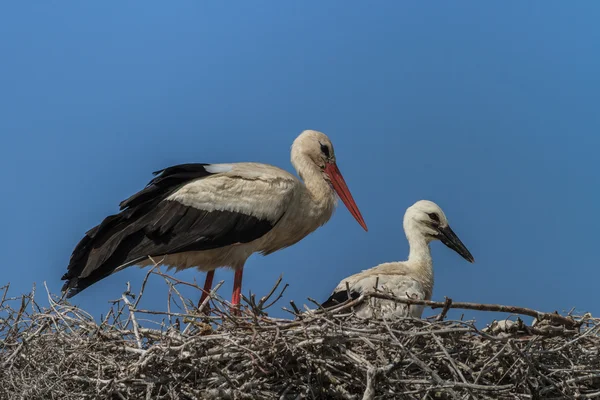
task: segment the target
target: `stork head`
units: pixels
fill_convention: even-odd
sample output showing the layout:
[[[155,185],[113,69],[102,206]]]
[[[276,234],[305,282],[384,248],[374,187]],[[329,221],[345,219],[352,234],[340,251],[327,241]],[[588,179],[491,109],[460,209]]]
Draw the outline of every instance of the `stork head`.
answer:
[[[323,179],[329,183],[353,216],[366,232],[368,230],[365,222],[336,163],[336,159],[332,143],[328,137],[322,132],[311,130],[305,130],[296,138],[292,145],[291,152],[291,160],[300,175],[304,180],[308,178],[305,174],[307,169],[319,171]]]
[[[439,240],[447,246],[456,252],[469,262],[473,263],[474,259],[470,252],[450,227],[447,219],[444,213],[440,207],[432,201],[424,200],[420,200],[407,209],[404,218],[404,228],[407,236],[414,235],[419,235],[425,238],[429,242],[435,240]]]
[[[311,130],[305,130],[296,138],[292,145],[292,160],[298,156],[303,156],[308,158],[313,163],[323,171],[328,163],[335,163],[335,155],[332,143],[328,137],[322,132]]]

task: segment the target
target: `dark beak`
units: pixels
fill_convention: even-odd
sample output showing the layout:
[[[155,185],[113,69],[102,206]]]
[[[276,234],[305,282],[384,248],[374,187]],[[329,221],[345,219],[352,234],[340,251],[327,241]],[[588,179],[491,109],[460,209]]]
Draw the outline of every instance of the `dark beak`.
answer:
[[[468,261],[472,263],[474,262],[474,258],[467,248],[449,226],[445,227],[439,227],[438,229],[439,233],[437,237],[448,247],[452,249]]]

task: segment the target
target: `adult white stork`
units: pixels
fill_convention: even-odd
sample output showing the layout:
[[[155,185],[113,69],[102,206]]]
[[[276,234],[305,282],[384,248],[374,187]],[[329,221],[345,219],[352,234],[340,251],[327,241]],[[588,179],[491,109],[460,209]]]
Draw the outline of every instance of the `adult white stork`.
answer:
[[[208,271],[203,296],[210,290],[215,268],[230,267],[235,270],[232,304],[237,306],[240,301],[243,267],[249,256],[256,252],[266,255],[296,243],[329,220],[337,203],[336,192],[362,227],[367,230],[364,220],[337,166],[332,144],[326,134],[308,129],[298,136],[291,147],[291,161],[304,183],[288,172],[270,165],[253,163],[213,164],[187,164],[177,165],[155,172],[156,177],[142,190],[120,203],[121,212],[107,217],[97,226],[88,231],[73,251],[67,271],[61,279],[66,281],[62,289],[70,298],[94,283],[131,265],[146,266],[153,264],[149,256],[167,266],[179,270],[195,267],[203,271]]]
[[[328,308],[345,301],[349,298],[356,299],[365,291],[374,291],[377,284],[378,291],[395,295],[397,297],[407,297],[415,299],[427,300],[431,299],[434,284],[433,269],[433,263],[429,245],[431,241],[439,240],[447,246],[455,251],[472,264],[475,260],[469,251],[450,227],[447,219],[440,207],[431,201],[422,200],[409,207],[405,213],[403,224],[410,248],[408,260],[403,262],[390,262],[381,264],[353,275],[342,280],[322,306]],[[358,316],[366,318],[376,316],[399,317],[409,316],[420,318],[425,307],[414,305],[409,307],[387,300],[371,298],[369,302],[362,303],[355,311]]]

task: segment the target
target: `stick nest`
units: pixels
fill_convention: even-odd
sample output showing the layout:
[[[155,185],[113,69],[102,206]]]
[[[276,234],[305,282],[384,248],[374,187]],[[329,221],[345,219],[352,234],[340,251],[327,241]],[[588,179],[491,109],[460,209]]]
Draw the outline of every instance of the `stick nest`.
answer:
[[[315,306],[302,312],[292,303],[290,319],[269,318],[264,311],[279,299],[277,286],[257,302],[256,297],[244,298],[241,315],[230,311],[229,304],[217,295],[220,282],[200,309],[191,301],[180,295],[181,286],[199,287],[152,270],[145,278],[140,294],[133,295],[129,290],[113,302],[106,316],[98,322],[84,311],[48,294],[48,306],[41,306],[33,293],[19,297],[7,297],[8,287],[4,287],[0,303],[0,398],[5,399],[494,399],[600,398],[600,320],[587,315],[579,317],[540,313],[527,309],[526,315],[535,314],[539,323],[528,327],[517,315],[509,320],[496,321],[482,330],[471,321],[444,320],[446,311],[460,303],[421,302],[429,306],[444,308],[440,315],[427,319],[361,319],[353,315],[352,308],[371,297],[386,296],[380,293],[367,294],[328,310]],[[139,304],[146,281],[151,274],[160,276],[169,286],[168,311],[141,310]],[[404,299],[395,299],[406,306],[420,303]],[[485,310],[487,305],[478,305],[466,308]]]

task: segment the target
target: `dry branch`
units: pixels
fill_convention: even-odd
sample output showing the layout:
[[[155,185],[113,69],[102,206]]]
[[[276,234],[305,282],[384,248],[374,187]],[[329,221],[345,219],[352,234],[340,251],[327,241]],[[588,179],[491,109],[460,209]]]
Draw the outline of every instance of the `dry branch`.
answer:
[[[154,275],[166,280],[169,287],[168,311],[141,309],[139,298],[128,292],[113,302],[106,316],[98,323],[84,311],[49,295],[49,307],[42,307],[32,294],[16,298],[8,296],[8,286],[0,289],[0,399],[15,399],[399,399],[495,399],[600,398],[600,321],[588,315],[583,317],[565,316],[518,307],[455,302],[430,302],[391,298],[383,293],[367,294],[329,309],[319,308],[303,312],[292,302],[294,320],[269,318],[265,310],[279,300],[285,287],[278,289],[279,283],[264,297],[248,296],[240,316],[230,314],[229,304],[218,296],[218,287],[211,291],[206,303],[211,302],[211,314],[194,311],[193,302],[182,297],[177,287],[183,285],[201,290],[195,283],[183,282],[159,272],[153,272],[144,278],[141,293],[149,276]],[[443,307],[441,315],[429,319],[363,320],[353,315],[351,309],[371,296],[392,299],[401,303]],[[472,321],[443,321],[449,308],[501,311],[537,317],[539,322],[529,327],[521,319],[497,321],[486,329],[479,330]]]

